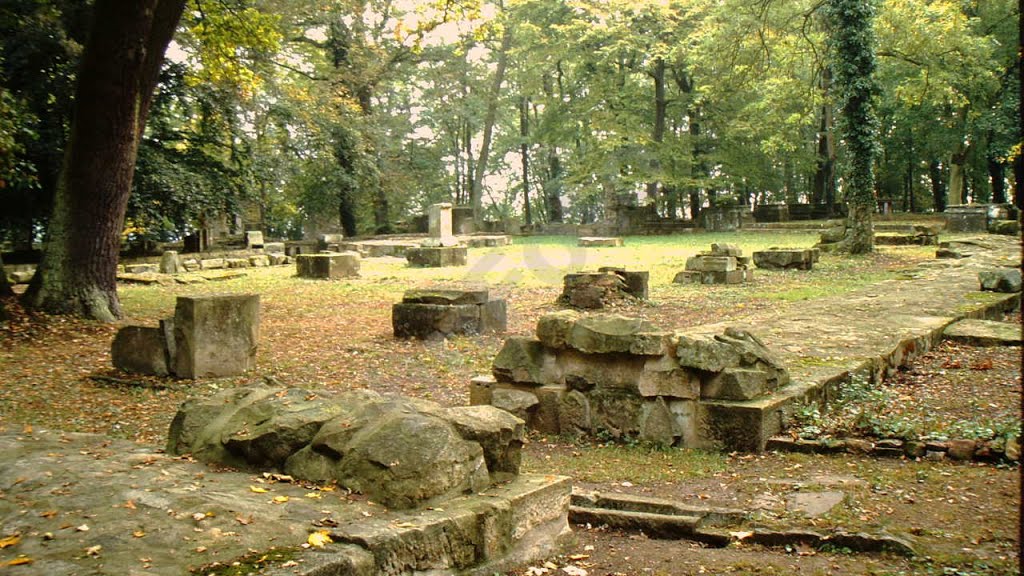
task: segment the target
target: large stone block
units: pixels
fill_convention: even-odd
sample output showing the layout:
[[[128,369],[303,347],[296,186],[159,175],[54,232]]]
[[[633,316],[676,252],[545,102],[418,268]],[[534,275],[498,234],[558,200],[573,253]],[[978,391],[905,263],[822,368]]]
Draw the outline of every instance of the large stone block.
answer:
[[[762,395],[768,390],[768,375],[766,371],[753,369],[735,368],[727,368],[721,372],[708,379],[701,388],[701,397],[706,398],[724,400],[750,400]]]
[[[245,233],[246,247],[251,250],[264,248],[265,245],[262,231],[246,231]]]
[[[637,335],[654,332],[655,328],[649,321],[612,314],[603,315],[584,316],[575,322],[566,338],[566,346],[587,353],[597,353],[630,352],[636,345]],[[648,347],[649,343],[645,338],[643,345]]]
[[[466,247],[462,246],[444,246],[440,247],[429,247],[409,248],[405,253],[409,266],[416,267],[442,267],[465,266],[468,260],[468,251]]]
[[[361,259],[357,252],[333,252],[331,253],[309,254],[300,254],[296,257],[297,275],[302,278],[325,279],[338,279],[352,277],[358,277]]]
[[[622,238],[614,237],[580,237],[578,240],[578,247],[620,247],[624,245]]]
[[[474,334],[480,332],[480,307],[474,304],[452,305],[403,303],[395,303],[392,308],[392,323],[395,338],[441,339],[452,334]]]
[[[259,307],[259,296],[254,294],[226,294],[205,296],[181,297],[177,299],[174,320],[175,349],[174,372],[178,377],[187,378],[216,377],[237,375],[255,367],[260,322]]]
[[[677,361],[669,355],[651,358],[644,363],[643,369],[637,380],[637,390],[642,397],[668,397],[686,399],[692,399],[700,396],[700,380],[694,372],[680,367]]]
[[[561,379],[560,371],[556,363],[555,355],[546,349],[539,341],[522,337],[513,337],[507,339],[492,363],[493,374],[499,382],[510,382],[541,385],[559,383]]]
[[[184,271],[178,252],[174,251],[166,251],[162,254],[159,266],[159,272],[165,274],[177,274]]]
[[[758,268],[774,270],[784,270],[788,269],[811,270],[814,263],[817,259],[816,254],[817,250],[811,249],[771,249],[764,251],[753,252],[753,262]]]
[[[158,328],[135,326],[125,326],[118,331],[112,343],[111,350],[111,356],[114,367],[127,372],[165,376],[170,373],[169,367],[167,342],[163,330]]]
[[[1005,293],[1009,293],[1020,292],[1022,288],[1022,277],[1020,269],[1016,268],[1004,268],[1002,269],[982,271],[978,273],[981,291],[991,291]]]

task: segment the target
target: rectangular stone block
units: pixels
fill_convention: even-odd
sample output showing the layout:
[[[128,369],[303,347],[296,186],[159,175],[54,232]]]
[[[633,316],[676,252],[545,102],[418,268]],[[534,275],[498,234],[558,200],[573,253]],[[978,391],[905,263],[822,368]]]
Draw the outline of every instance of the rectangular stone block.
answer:
[[[624,245],[622,238],[614,237],[580,237],[578,240],[578,247],[620,247]]]
[[[501,299],[495,299],[480,305],[480,321],[479,330],[481,333],[486,332],[504,332],[507,328],[507,305],[505,300]]]
[[[246,231],[245,233],[246,245],[249,250],[260,249],[264,247],[264,239],[262,231]]]
[[[285,243],[283,242],[266,242],[263,246],[264,251],[269,254],[284,254],[286,250]]]
[[[702,398],[724,400],[750,400],[762,395],[768,390],[768,375],[766,371],[736,368],[728,368],[710,378],[701,387],[700,394]]]
[[[212,269],[222,269],[226,267],[225,259],[221,258],[214,258],[212,259],[206,259],[200,260],[200,265],[201,269],[205,270]]]
[[[457,246],[449,246],[447,247],[429,247],[409,248],[406,252],[406,258],[410,266],[415,267],[438,267],[463,266],[467,264],[468,252],[467,247]]]
[[[129,264],[124,266],[125,272],[131,274],[141,274],[158,273],[158,265],[154,264]]]
[[[480,375],[471,379],[470,384],[470,396],[469,405],[490,405],[492,400],[494,389],[496,385],[496,379],[491,375]]]
[[[359,254],[354,252],[336,252],[320,254],[300,254],[296,257],[297,275],[304,278],[325,279],[338,279],[359,276],[360,260]]]
[[[449,289],[443,288],[421,289],[414,289],[405,291],[402,301],[406,303],[439,304],[444,305],[471,304],[482,304],[488,301],[489,295],[489,290],[485,287],[476,289]]]
[[[562,399],[567,391],[566,387],[555,385],[548,385],[532,389],[538,400],[538,404],[527,423],[528,427],[543,434],[561,434],[559,413]]]
[[[462,334],[475,334],[480,332],[480,307],[474,304],[450,305],[407,303],[403,302],[392,305],[392,319],[393,331],[396,338],[442,339],[449,335]]]
[[[226,294],[177,298],[174,320],[174,337],[176,352],[173,368],[176,375],[182,378],[218,377],[238,375],[255,367],[260,322],[259,305],[259,294]]]
[[[637,388],[641,396],[650,398],[660,396],[684,399],[691,399],[698,398],[700,394],[700,379],[692,372],[680,367],[675,359],[668,355],[657,358],[653,358],[646,361],[637,381]]]
[[[701,270],[707,272],[727,272],[736,270],[737,265],[736,258],[731,256],[706,256],[701,259]]]
[[[156,328],[136,326],[125,326],[118,331],[112,343],[111,350],[111,359],[115,368],[128,372],[160,376],[168,376],[169,370],[167,342],[163,330]]]
[[[454,246],[457,242],[453,235],[452,203],[439,203],[430,206],[428,210],[428,227],[429,241],[425,246],[439,247]]]

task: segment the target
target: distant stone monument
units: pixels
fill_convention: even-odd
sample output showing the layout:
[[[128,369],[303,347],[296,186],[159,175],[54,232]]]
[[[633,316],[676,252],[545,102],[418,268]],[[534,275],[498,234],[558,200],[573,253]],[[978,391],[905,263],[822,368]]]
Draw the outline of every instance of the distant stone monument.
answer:
[[[218,377],[239,375],[255,367],[255,357],[259,334],[259,296],[255,294],[225,294],[178,298],[174,317],[162,320],[159,327],[126,326],[118,331],[110,349],[114,367],[125,371],[161,376],[174,375],[180,378]]]
[[[245,236],[247,249],[252,250],[264,248],[264,240],[262,231],[246,231]]]
[[[429,220],[428,230],[430,236],[422,242],[420,248],[407,248],[406,257],[409,265],[415,267],[441,267],[466,265],[468,254],[467,247],[459,245],[452,232],[452,205],[448,203],[439,203],[431,206],[428,212]]]
[[[174,251],[165,251],[162,255],[159,267],[159,272],[163,274],[177,274],[184,271],[178,252]]]

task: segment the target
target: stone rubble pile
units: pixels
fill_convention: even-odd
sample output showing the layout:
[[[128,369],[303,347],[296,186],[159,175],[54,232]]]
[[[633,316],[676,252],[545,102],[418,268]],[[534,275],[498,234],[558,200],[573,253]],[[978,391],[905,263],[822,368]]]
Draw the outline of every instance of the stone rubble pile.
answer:
[[[727,284],[735,284],[752,281],[753,277],[752,262],[750,257],[743,256],[742,251],[735,244],[721,243],[713,243],[710,251],[702,252],[687,259],[684,271],[678,273],[673,280],[674,283]]]
[[[559,304],[577,308],[600,309],[621,301],[646,300],[648,296],[649,271],[628,271],[622,268],[602,267],[596,272],[587,272],[571,273],[564,276],[563,291],[558,300]]]

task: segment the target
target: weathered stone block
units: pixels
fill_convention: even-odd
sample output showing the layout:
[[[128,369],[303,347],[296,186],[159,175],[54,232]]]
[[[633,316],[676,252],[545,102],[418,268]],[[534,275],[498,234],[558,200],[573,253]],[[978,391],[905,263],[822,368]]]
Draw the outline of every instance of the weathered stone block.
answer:
[[[229,376],[240,374],[255,367],[256,354],[259,332],[259,296],[254,294],[229,294],[177,298],[174,320],[175,347],[174,373],[181,378],[195,378]]]
[[[249,267],[250,263],[248,259],[244,258],[224,258],[225,267],[230,269],[245,268]]]
[[[711,253],[716,256],[727,256],[737,258],[744,256],[743,255],[742,251],[737,245],[730,243],[711,243]]]
[[[555,349],[565,348],[567,345],[566,341],[574,324],[580,317],[579,313],[571,310],[562,310],[556,312],[543,315],[537,322],[536,331],[536,335],[543,345]]]
[[[118,331],[112,343],[111,350],[111,356],[114,367],[127,372],[164,376],[169,375],[168,349],[164,332],[159,328],[155,328],[136,326],[125,326]]]
[[[620,247],[624,245],[622,238],[614,237],[580,237],[578,240],[578,247]]]
[[[211,259],[204,259],[200,260],[200,265],[201,269],[205,270],[214,269],[222,269],[226,267],[225,259],[221,258],[213,258]]]
[[[585,436],[593,433],[593,426],[591,418],[591,410],[589,400],[585,394],[577,390],[571,390],[562,397],[558,411],[558,427],[561,434],[572,436]]]
[[[530,411],[539,403],[537,396],[531,392],[512,388],[498,387],[493,390],[491,403],[494,407],[505,411],[521,419],[525,420],[529,418]]]
[[[542,345],[540,341],[522,337],[513,337],[507,339],[494,360],[492,366],[494,376],[500,382],[510,382],[541,385],[558,383],[561,379],[555,356]]]
[[[358,253],[352,252],[333,252],[331,253],[309,254],[299,254],[296,258],[297,275],[302,278],[325,279],[338,279],[352,277],[358,277],[361,259]]]
[[[468,251],[466,247],[460,246],[443,246],[441,247],[429,247],[409,248],[405,255],[409,265],[413,267],[441,267],[462,266],[466,265],[468,256]]]
[[[946,231],[949,233],[960,232],[986,232],[988,220],[988,205],[952,205],[946,207],[945,213],[946,221]]]
[[[392,308],[392,322],[395,338],[442,339],[447,336],[457,334],[474,334],[480,332],[480,307],[472,304],[458,305],[412,304],[403,302],[394,304]]]
[[[264,248],[265,245],[262,231],[246,231],[245,233],[246,247],[251,250]]]
[[[660,396],[687,399],[697,398],[700,394],[700,380],[693,372],[681,368],[676,360],[670,356],[666,355],[656,358],[647,359],[637,381],[637,390],[642,397],[655,397]]]
[[[1001,269],[981,271],[978,275],[982,291],[991,291],[1003,293],[1007,293],[1020,292],[1022,288],[1022,277],[1020,269],[1016,268],[1005,268]]]
[[[656,328],[650,323],[641,319],[612,314],[604,315],[584,316],[575,322],[566,338],[566,345],[582,352],[596,354],[618,352],[629,352],[635,345],[637,334],[653,332]]]
[[[443,415],[444,419],[451,423],[463,439],[475,442],[482,447],[486,464],[492,478],[496,475],[517,475],[520,469],[521,453],[525,433],[524,420],[493,406],[465,406],[449,408]]]
[[[729,256],[703,256],[700,260],[701,271],[708,272],[727,272],[737,270],[737,265],[736,258]]]
[[[753,262],[759,268],[774,270],[784,270],[788,269],[811,270],[813,265],[817,258],[815,256],[816,250],[810,249],[772,249],[765,251],[758,251],[753,253]]]
[[[708,379],[701,388],[701,397],[705,398],[725,400],[748,400],[758,397],[766,392],[768,384],[768,376],[766,372],[759,370],[736,368],[728,368]]]
[[[124,266],[125,272],[129,274],[151,274],[156,273],[160,270],[157,264],[129,264]]]
[[[505,300],[501,299],[495,299],[487,302],[479,306],[480,310],[480,319],[479,330],[481,333],[488,332],[504,332],[507,328],[507,305]]]
[[[635,297],[644,300],[648,299],[649,293],[649,279],[650,273],[647,271],[630,271],[623,268],[615,267],[600,267],[597,272],[609,273],[613,273],[621,277],[625,285],[626,292]]]
[[[472,378],[470,382],[470,405],[485,405],[492,404],[493,394],[496,387],[496,379],[491,375],[481,375]]]
[[[178,252],[174,251],[166,251],[162,254],[159,266],[159,272],[165,274],[177,274],[184,271]]]
[[[263,246],[264,251],[268,254],[285,254],[286,250],[285,243],[283,242],[266,242]]]
[[[258,255],[253,255],[248,258],[249,265],[253,267],[265,267],[270,265],[270,261],[269,257],[265,254],[256,254]]]
[[[274,253],[267,253],[269,264],[273,266],[289,264],[291,259],[290,257],[282,253],[278,253],[274,252]]]
[[[568,391],[565,387],[556,385],[546,385],[532,390],[538,401],[527,421],[529,428],[544,434],[560,434],[559,411],[562,399]]]
[[[674,416],[663,398],[658,399],[644,403],[640,417],[640,431],[639,438],[663,446],[670,446],[674,444],[678,435]]]
[[[408,303],[434,304],[447,305],[480,304],[487,302],[489,298],[488,288],[462,289],[430,288],[431,289],[417,289],[407,290],[403,295],[403,302]]]

